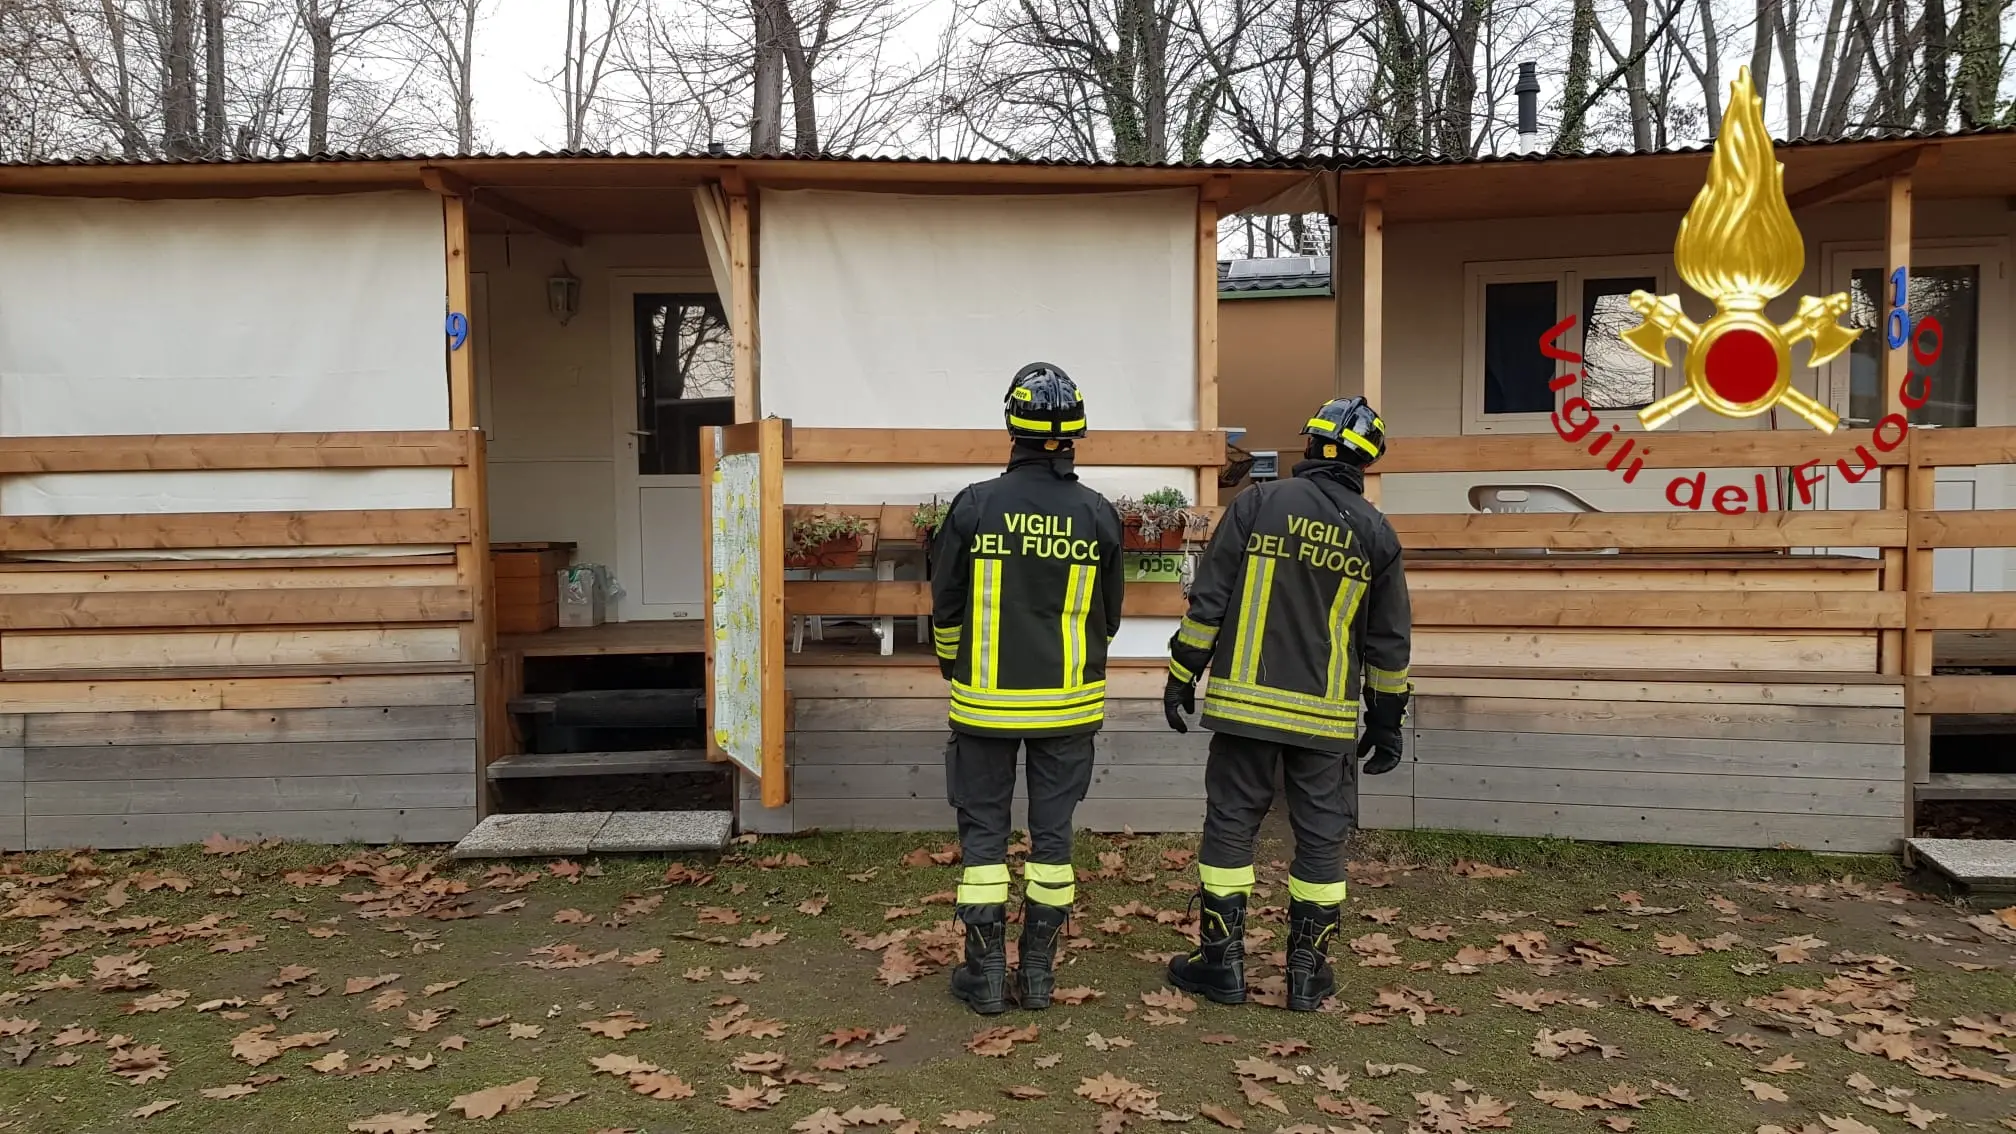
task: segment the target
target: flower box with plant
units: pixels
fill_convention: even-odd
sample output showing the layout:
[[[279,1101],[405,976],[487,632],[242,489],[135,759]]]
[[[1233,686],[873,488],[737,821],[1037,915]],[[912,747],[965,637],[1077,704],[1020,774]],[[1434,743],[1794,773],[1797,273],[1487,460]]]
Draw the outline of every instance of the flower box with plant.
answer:
[[[918,542],[928,547],[934,539],[937,531],[943,524],[949,509],[949,504],[935,500],[928,503],[919,504],[912,514],[911,521]]]
[[[1127,550],[1176,550],[1181,548],[1187,536],[1193,531],[1200,533],[1206,525],[1206,518],[1189,510],[1188,497],[1176,487],[1165,487],[1148,493],[1139,499],[1123,497],[1114,502],[1124,524],[1123,546]]]
[[[808,515],[793,522],[787,538],[785,566],[796,569],[819,568],[850,568],[858,566],[863,536],[870,530],[869,521],[862,516],[844,515]]]

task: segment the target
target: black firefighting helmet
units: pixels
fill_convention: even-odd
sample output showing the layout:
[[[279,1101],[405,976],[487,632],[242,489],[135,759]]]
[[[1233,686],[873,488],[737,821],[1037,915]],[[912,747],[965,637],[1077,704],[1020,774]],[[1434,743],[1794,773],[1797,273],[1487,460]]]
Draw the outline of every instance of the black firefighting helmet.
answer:
[[[1306,457],[1344,460],[1362,467],[1374,463],[1385,452],[1384,422],[1363,396],[1334,399],[1322,406],[1303,428],[1302,433],[1309,438],[1305,451]]]
[[[1062,369],[1051,363],[1030,363],[1015,374],[1004,400],[1004,416],[1010,436],[1020,439],[1059,441],[1082,437],[1087,433],[1084,402],[1074,382]]]

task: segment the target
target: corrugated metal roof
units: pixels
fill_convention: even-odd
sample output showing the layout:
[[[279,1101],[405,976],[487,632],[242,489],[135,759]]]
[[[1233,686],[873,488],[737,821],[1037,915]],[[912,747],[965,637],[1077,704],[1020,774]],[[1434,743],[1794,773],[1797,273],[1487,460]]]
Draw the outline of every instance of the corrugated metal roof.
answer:
[[[1695,154],[1708,152],[1710,143],[1656,151],[1598,150],[1576,154],[1518,153],[1465,157],[1433,156],[1398,156],[1374,153],[1315,154],[1299,157],[1226,159],[1191,163],[850,154],[837,153],[764,155],[726,151],[646,152],[603,150],[564,150],[528,152],[358,154],[334,153],[222,158],[152,158],[135,161],[100,155],[0,163],[1,167],[123,166],[358,163],[595,159],[762,162],[813,162],[1139,169],[1252,170],[1350,170],[1612,159],[1653,154]],[[1781,148],[1799,149],[1879,142],[1935,141],[1984,136],[2016,135],[2016,125],[1917,133],[1897,131],[1851,137],[1798,139],[1778,142]]]
[[[1220,294],[1264,294],[1282,292],[1319,292],[1327,294],[1332,282],[1330,257],[1326,256],[1310,257],[1281,257],[1222,260],[1218,262],[1218,282]]]

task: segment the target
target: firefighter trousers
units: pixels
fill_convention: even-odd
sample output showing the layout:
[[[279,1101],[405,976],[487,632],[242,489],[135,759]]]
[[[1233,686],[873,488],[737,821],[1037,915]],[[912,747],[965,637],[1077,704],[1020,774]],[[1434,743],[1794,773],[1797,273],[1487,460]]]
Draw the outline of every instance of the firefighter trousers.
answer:
[[[1326,904],[1342,902],[1344,893],[1343,849],[1356,820],[1356,762],[1349,753],[1323,752],[1216,732],[1210,741],[1206,771],[1207,807],[1199,859],[1205,889],[1225,893],[1242,893],[1251,889],[1256,836],[1275,798],[1277,773],[1284,782],[1296,850],[1291,867],[1291,897]]]
[[[958,898],[960,905],[999,904],[1007,900],[1010,877],[1006,863],[1019,750],[1026,751],[1028,820],[1031,848],[1026,867],[1029,900],[1052,906],[1069,906],[1076,897],[1072,866],[1072,817],[1090,784],[1094,760],[1094,734],[1033,737],[985,736],[954,731],[948,740],[945,759],[948,803],[955,809],[965,868]]]

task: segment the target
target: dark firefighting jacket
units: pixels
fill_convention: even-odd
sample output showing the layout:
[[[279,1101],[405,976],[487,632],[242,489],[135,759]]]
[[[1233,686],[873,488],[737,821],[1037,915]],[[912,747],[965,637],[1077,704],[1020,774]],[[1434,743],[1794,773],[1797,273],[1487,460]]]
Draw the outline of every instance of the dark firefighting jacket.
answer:
[[[1226,511],[1197,567],[1188,612],[1171,643],[1171,673],[1188,682],[1209,667],[1201,722],[1214,731],[1334,752],[1348,751],[1356,739],[1361,683],[1386,693],[1408,691],[1411,617],[1399,543],[1385,517],[1362,497],[1362,471],[1342,462],[1317,460],[1298,463],[1292,479],[1259,485],[1238,496]]]
[[[1114,505],[1076,479],[1069,450],[1056,454],[1019,444],[1004,475],[966,487],[954,499],[935,538],[932,555],[934,640],[938,657],[951,662],[950,726],[960,732],[1023,736],[1058,735],[1095,732],[1104,720],[1106,647],[1120,625],[1123,594],[1122,525]]]

